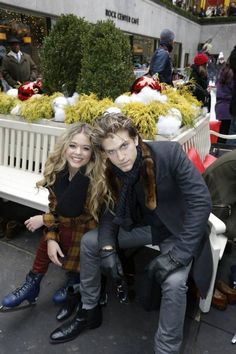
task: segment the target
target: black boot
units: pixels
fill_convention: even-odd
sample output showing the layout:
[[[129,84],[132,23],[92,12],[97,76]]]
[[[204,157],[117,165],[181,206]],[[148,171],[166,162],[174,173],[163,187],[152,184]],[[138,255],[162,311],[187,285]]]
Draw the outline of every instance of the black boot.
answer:
[[[12,239],[20,233],[24,228],[24,224],[16,220],[12,220],[8,222],[6,226],[5,235],[8,240]]]
[[[83,330],[88,329],[94,329],[100,326],[102,322],[102,313],[100,305],[98,305],[94,308],[89,310],[80,309],[77,314],[74,318],[52,332],[50,336],[50,342],[53,344],[61,343],[69,341],[75,339]]]
[[[65,302],[58,312],[56,317],[58,321],[62,321],[69,318],[72,314],[79,306],[81,303],[81,296],[79,291],[79,287],[78,285],[76,286],[77,285],[68,287],[67,293],[67,297]]]
[[[99,302],[100,306],[106,306],[108,301],[108,295],[106,289],[107,282],[107,278],[106,276],[102,274],[101,279],[101,290]]]
[[[1,217],[0,218],[0,238],[3,238],[5,235],[7,220]]]

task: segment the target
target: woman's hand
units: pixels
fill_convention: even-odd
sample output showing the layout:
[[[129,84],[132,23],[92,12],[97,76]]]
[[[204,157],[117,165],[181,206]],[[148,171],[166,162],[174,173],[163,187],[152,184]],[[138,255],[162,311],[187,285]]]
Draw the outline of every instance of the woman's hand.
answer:
[[[47,243],[47,252],[48,256],[52,262],[56,265],[61,267],[62,265],[63,264],[59,261],[58,256],[59,255],[60,257],[64,257],[64,254],[63,254],[61,249],[59,245],[56,241],[52,240],[48,240]]]
[[[43,220],[43,215],[37,215],[32,217],[31,217],[24,222],[26,223],[24,223],[26,227],[29,231],[33,232],[44,225]]]

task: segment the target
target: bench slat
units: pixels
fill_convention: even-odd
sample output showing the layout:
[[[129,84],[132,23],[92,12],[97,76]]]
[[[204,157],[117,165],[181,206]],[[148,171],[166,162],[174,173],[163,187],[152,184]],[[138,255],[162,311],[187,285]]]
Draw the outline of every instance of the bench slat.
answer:
[[[28,132],[23,132],[23,136],[22,153],[22,169],[25,170],[26,170],[27,160],[28,144]]]
[[[4,143],[3,158],[3,163],[4,165],[8,165],[9,147],[9,129],[7,129],[9,128],[5,129],[5,136]]]
[[[16,157],[15,168],[20,169],[21,159],[21,154],[22,138],[22,133],[23,132],[19,131],[17,133],[16,142],[17,140],[16,145]]]
[[[34,171],[35,173],[39,173],[40,171],[40,154],[41,150],[40,152],[41,146],[41,138],[42,136],[38,133],[37,132],[36,137],[35,151],[34,166]]]

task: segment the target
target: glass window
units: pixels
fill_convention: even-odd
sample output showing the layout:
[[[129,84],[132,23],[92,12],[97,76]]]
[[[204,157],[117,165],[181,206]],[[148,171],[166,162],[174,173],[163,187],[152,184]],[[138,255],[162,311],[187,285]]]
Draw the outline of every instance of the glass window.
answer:
[[[141,67],[148,66],[150,62],[154,49],[155,40],[152,38],[137,35],[133,35],[133,58],[134,66],[138,68],[139,67]]]
[[[21,40],[21,50],[31,55],[40,72],[40,68],[39,66],[40,62],[39,57],[39,50],[46,35],[47,35],[50,24],[50,19],[45,17],[37,16],[29,14],[26,14],[15,11],[0,8],[0,24],[4,25],[5,30],[7,38],[14,36]],[[7,47],[7,40],[0,42],[0,44]]]
[[[182,44],[180,43],[175,42],[173,47],[173,51],[171,53],[172,63],[174,68],[179,68],[181,65],[181,56],[182,48]]]

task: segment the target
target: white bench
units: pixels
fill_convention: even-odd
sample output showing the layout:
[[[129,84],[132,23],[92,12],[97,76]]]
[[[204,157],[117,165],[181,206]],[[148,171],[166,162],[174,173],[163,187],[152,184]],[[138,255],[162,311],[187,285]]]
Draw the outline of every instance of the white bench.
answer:
[[[53,149],[56,139],[64,130],[65,126],[49,125],[45,120],[44,124],[40,123],[28,123],[16,118],[16,119],[0,115],[0,197],[42,211],[47,211],[48,207],[48,194],[47,190],[43,189],[38,190],[35,186],[37,181],[42,180],[42,168],[43,168],[49,153]]]
[[[49,153],[53,149],[56,139],[65,129],[65,125],[61,123],[53,123],[46,120],[36,123],[28,123],[19,119],[0,115],[0,197],[24,205],[43,211],[47,211],[48,207],[48,195],[47,190],[35,188],[36,182],[42,178],[42,170]],[[183,128],[177,136],[167,140],[178,141],[186,152],[194,145],[203,161],[210,148],[210,141],[209,122],[208,117],[200,117],[196,123],[194,128],[189,129]],[[227,239],[224,235],[225,229],[225,224],[211,213],[209,220],[211,228],[211,233],[210,237],[214,264],[214,270],[211,285],[206,299],[200,299],[200,309],[204,312],[208,312],[210,308],[216,273],[218,267],[218,263],[222,256],[226,245]],[[157,136],[157,140],[165,140],[168,138]],[[157,247],[149,246],[155,249]]]

